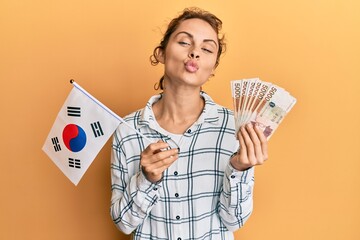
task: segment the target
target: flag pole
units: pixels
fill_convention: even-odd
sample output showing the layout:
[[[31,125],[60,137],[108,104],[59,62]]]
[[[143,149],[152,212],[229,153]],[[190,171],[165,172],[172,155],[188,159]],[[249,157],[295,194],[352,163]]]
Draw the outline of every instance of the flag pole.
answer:
[[[139,131],[133,127],[122,118],[116,114],[111,110],[103,104],[100,102],[85,90],[77,84],[74,80],[75,79],[70,79],[70,83],[75,87],[82,92],[91,99],[97,104],[114,117],[123,123],[131,129],[135,131],[136,133],[142,137],[147,141],[150,143],[154,143],[152,141]]]

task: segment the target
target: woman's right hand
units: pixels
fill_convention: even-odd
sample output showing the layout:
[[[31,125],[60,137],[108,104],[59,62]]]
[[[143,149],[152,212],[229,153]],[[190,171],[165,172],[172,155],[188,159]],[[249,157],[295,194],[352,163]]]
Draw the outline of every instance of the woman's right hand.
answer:
[[[150,144],[141,154],[140,164],[143,172],[145,176],[150,182],[155,183],[161,180],[163,176],[163,172],[175,161],[178,159],[178,148],[166,150],[169,146],[167,143],[160,141],[159,142]]]

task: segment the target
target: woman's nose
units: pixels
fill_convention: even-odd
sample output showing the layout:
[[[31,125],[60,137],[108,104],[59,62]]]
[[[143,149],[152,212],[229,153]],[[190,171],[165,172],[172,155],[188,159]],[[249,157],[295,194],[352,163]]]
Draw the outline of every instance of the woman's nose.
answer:
[[[190,58],[194,59],[198,59],[200,56],[196,53],[194,51],[190,53],[189,56]]]

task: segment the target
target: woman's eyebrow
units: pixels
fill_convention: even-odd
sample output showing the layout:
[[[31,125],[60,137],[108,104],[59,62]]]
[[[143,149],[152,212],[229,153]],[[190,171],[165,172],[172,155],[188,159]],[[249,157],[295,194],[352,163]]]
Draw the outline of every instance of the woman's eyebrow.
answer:
[[[194,38],[193,35],[188,32],[184,31],[180,31],[182,32],[178,32],[175,36],[177,36],[181,34],[185,34],[192,39]],[[211,39],[204,39],[203,42],[213,42],[217,48],[218,45],[215,40]]]

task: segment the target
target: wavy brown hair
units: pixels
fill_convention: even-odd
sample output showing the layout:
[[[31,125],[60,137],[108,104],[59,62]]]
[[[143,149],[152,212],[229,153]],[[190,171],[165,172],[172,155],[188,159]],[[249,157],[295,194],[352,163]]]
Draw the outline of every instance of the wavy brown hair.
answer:
[[[182,22],[186,20],[195,18],[200,19],[206,22],[213,28],[216,33],[218,37],[219,49],[218,47],[217,58],[215,66],[216,67],[218,66],[221,54],[225,52],[226,46],[224,39],[224,35],[220,36],[220,32],[222,27],[222,21],[217,17],[213,14],[207,11],[203,10],[199,8],[194,7],[192,8],[188,8],[184,9],[182,13],[177,17],[171,20],[165,33],[159,45],[153,50],[153,54],[150,57],[151,64],[154,66],[159,63],[159,54],[165,50],[167,46],[169,40],[172,33],[176,31],[176,30]],[[159,89],[163,90],[163,86],[164,76],[162,76],[159,82],[154,85],[155,90]]]

